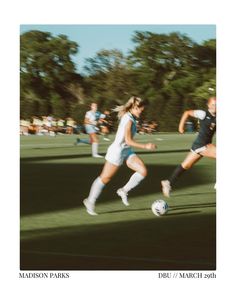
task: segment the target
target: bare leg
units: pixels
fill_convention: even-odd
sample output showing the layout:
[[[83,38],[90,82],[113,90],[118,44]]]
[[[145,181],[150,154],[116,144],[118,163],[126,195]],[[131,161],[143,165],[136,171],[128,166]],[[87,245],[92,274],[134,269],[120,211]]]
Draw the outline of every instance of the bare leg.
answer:
[[[186,157],[182,163],[181,162],[182,167],[186,170],[190,169],[194,164],[202,158],[202,156],[191,151]]]
[[[179,165],[178,165],[169,178],[169,179],[161,181],[163,195],[166,197],[168,197],[170,196],[170,192],[177,179],[187,170],[191,168],[194,164],[202,158],[202,156],[191,151],[186,157],[183,162]]]
[[[127,166],[135,172],[130,178],[129,180],[122,188],[118,189],[117,193],[121,198],[123,203],[127,206],[129,205],[127,196],[129,191],[136,187],[146,176],[147,174],[147,170],[143,162],[138,156],[134,155],[134,156],[128,158],[126,162]]]
[[[136,155],[129,157],[126,162],[127,166],[132,170],[139,173],[145,177],[147,176],[147,170],[145,165],[143,161]]]
[[[207,148],[205,151],[201,152],[201,155],[207,157],[211,158],[216,159],[216,146],[213,144],[209,144],[208,143]]]
[[[111,162],[106,161],[104,165],[103,169],[100,175],[100,177],[103,183],[106,184],[110,181],[113,176],[115,175],[119,168],[120,167],[113,164],[109,163]]]
[[[89,134],[91,143],[98,143],[98,137],[96,133],[91,133]]]

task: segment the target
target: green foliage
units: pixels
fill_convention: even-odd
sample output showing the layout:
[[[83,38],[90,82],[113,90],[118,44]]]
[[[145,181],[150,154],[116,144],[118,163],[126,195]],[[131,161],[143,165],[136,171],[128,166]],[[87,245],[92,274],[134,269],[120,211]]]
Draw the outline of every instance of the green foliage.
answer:
[[[193,99],[193,100],[196,104],[197,105],[201,107],[205,107],[207,101],[209,97],[214,96],[216,96],[216,80],[214,79],[210,79],[210,80],[205,82],[200,86],[196,88],[192,95]]]
[[[181,114],[185,109],[194,108],[205,108],[206,99],[216,94],[216,40],[207,40],[202,44],[195,43],[188,37],[176,32],[168,35],[149,32],[136,32],[132,38],[135,45],[134,49],[126,56],[119,50],[101,50],[93,57],[87,59],[85,69],[86,73],[83,77],[76,72],[71,56],[77,53],[78,45],[63,35],[55,37],[49,33],[37,31],[32,31],[21,35],[21,62],[20,66],[21,92],[21,114],[26,116],[50,113],[56,116],[71,116],[81,122],[90,102],[97,101],[101,110],[110,109],[119,104],[123,104],[130,96],[135,95],[148,99],[149,105],[145,113],[147,120],[157,120],[161,131],[176,131]]]
[[[31,115],[35,114],[44,115],[55,111],[56,114],[66,115],[66,112],[70,103],[74,99],[70,92],[67,91],[66,87],[69,82],[78,80],[78,76],[75,71],[75,66],[71,59],[71,55],[77,54],[78,46],[75,42],[69,41],[66,35],[60,35],[57,37],[53,37],[50,33],[38,31],[31,31],[21,35],[20,41],[20,67],[21,99],[23,102],[21,106],[21,113],[23,114],[32,112]],[[31,106],[31,112],[27,106],[28,102]]]
[[[87,63],[85,68],[89,75],[86,79],[87,84],[90,86],[87,93],[95,100],[100,103],[101,108],[108,108],[113,107],[117,104],[122,104],[133,94],[133,90],[135,85],[132,75],[132,71],[127,66],[127,60],[120,51],[116,50],[102,50],[97,53],[95,57],[87,60]]]

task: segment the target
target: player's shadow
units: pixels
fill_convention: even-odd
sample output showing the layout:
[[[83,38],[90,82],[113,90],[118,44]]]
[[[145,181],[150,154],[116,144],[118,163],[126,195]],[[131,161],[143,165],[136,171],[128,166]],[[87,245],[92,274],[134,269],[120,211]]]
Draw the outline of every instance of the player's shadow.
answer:
[[[20,169],[20,212],[22,216],[31,214],[71,209],[82,206],[82,200],[88,196],[91,185],[93,181],[100,173],[104,163],[97,164],[81,163],[77,164],[59,163],[48,163],[28,162],[22,161]],[[149,173],[147,178],[137,188],[130,192],[129,196],[133,198],[144,195],[161,193],[160,181],[170,175],[175,168],[175,165],[162,165],[155,163],[147,166]],[[178,185],[181,189],[199,184],[200,185],[215,181],[215,174],[204,170],[204,165],[198,166],[196,165],[180,179]],[[105,187],[99,200],[100,204],[108,201],[117,200],[116,190],[124,185],[129,179],[133,172],[123,165],[109,184]]]

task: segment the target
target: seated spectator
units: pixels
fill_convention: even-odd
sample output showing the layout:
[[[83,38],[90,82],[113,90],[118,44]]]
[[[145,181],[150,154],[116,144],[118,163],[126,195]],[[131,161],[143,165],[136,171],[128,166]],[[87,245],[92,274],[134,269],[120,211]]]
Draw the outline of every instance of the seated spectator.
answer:
[[[26,119],[22,118],[20,120],[20,135],[24,135],[28,136],[29,134],[29,129],[30,125],[31,125],[29,120],[24,120]]]
[[[66,123],[66,134],[73,134],[74,132],[74,128],[76,128],[76,123],[72,118],[68,117]]]
[[[65,120],[64,120],[61,118],[59,118],[57,122],[57,132],[61,133],[65,133],[66,128],[65,125]]]
[[[32,124],[35,131],[35,134],[38,135],[43,135],[42,130],[43,132],[43,122],[39,117],[35,116],[33,116],[32,120]]]

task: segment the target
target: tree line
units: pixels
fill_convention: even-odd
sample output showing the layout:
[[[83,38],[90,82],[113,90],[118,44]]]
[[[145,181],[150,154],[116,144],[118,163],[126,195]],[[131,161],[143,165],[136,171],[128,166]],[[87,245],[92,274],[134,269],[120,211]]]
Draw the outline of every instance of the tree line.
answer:
[[[20,35],[20,113],[22,117],[27,118],[34,115],[39,116],[49,114],[59,118],[72,117],[81,122],[90,102],[95,101],[99,104],[101,110],[110,109],[125,102],[130,96],[135,95],[147,99],[149,105],[145,112],[145,119],[158,121],[160,131],[175,131],[182,112],[189,108],[205,108],[206,99],[211,96],[215,96],[216,82],[216,40],[212,39],[199,44],[195,42],[185,35],[179,33],[163,34],[136,31],[132,38],[135,48],[125,55],[119,50],[101,50],[93,57],[87,59],[83,74],[78,72],[71,58],[79,52],[79,44],[70,40],[64,35],[52,36],[51,33],[39,31],[30,31]]]

